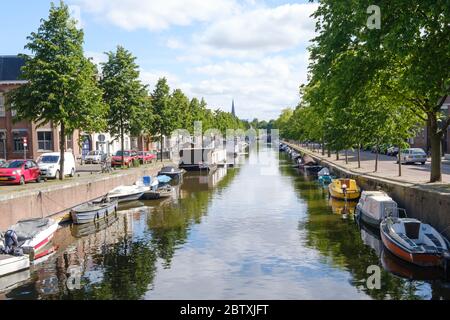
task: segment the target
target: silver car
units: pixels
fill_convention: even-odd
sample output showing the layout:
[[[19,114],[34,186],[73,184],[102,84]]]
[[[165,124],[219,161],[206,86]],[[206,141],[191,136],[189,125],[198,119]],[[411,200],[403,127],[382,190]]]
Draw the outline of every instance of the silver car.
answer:
[[[100,151],[96,150],[98,151],[93,151],[89,152],[89,154],[85,156],[84,162],[87,164],[99,164],[106,160],[107,155],[102,151]]]
[[[419,162],[423,165],[426,163],[427,159],[427,155],[423,149],[417,148],[412,148],[408,149],[402,150],[400,154],[401,158],[401,162],[402,164],[415,163]]]

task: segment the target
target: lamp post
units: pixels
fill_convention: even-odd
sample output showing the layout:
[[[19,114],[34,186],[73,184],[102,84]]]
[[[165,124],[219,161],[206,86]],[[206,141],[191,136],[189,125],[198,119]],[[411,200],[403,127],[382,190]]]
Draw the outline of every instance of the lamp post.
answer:
[[[24,154],[24,160],[27,160],[27,155],[26,157],[27,149],[27,144],[28,146],[27,142],[27,138],[25,137],[23,138]]]

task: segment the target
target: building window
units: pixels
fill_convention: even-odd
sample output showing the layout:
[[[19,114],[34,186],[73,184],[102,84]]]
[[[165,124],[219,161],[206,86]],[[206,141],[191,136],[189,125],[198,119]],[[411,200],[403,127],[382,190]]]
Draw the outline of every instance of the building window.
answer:
[[[41,132],[37,132],[38,140],[38,148],[39,150],[48,151],[52,151],[53,149],[53,135],[51,131],[39,131]]]
[[[4,131],[0,131],[0,158],[6,159],[7,158],[6,155],[6,132]]]
[[[5,101],[4,95],[1,92],[0,95],[0,117],[4,117],[6,116]]]
[[[23,137],[24,138],[28,136],[28,134],[26,130],[22,130],[24,131],[13,131],[13,151],[16,152],[20,152],[24,151]]]
[[[73,142],[73,134],[68,134],[66,137],[66,150],[68,151],[70,151],[68,150],[73,151],[74,147]]]

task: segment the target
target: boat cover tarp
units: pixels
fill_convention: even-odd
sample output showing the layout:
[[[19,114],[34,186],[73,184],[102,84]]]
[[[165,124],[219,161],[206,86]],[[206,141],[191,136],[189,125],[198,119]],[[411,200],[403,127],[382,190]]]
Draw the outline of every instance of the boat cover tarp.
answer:
[[[157,179],[160,183],[169,183],[172,179],[169,177],[165,175],[160,175],[162,176],[158,176]]]
[[[390,214],[394,216],[398,216],[397,210],[397,206],[396,202],[389,197],[381,196],[371,196],[366,199],[363,205],[363,210],[369,215],[373,218],[378,220],[386,218]]]
[[[19,241],[23,241],[26,240],[31,239],[39,233],[48,228],[52,225],[52,221],[48,218],[42,219],[34,219],[21,221],[9,228],[14,231],[15,231],[18,237]]]
[[[305,165],[312,166],[317,165],[317,163],[313,158],[308,155],[304,155],[302,159],[302,163]]]
[[[318,176],[330,176],[330,172],[328,168],[324,167],[323,169],[318,172]]]

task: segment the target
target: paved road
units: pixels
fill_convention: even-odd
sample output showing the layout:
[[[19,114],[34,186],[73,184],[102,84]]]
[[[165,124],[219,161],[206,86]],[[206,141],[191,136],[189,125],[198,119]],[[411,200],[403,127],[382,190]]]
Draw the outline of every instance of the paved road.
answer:
[[[331,158],[324,158],[337,164],[353,171],[400,181],[412,183],[428,183],[430,178],[431,164],[429,160],[425,165],[418,164],[406,165],[402,165],[402,175],[400,178],[399,175],[398,165],[396,162],[396,158],[384,155],[380,155],[379,158],[378,172],[374,172],[375,168],[375,154],[368,152],[361,152],[361,168],[358,168],[357,157],[356,152],[349,151],[349,163],[346,165],[344,152],[340,152],[340,160],[336,162],[336,153],[332,154]],[[450,183],[450,161],[443,161],[442,170],[444,183]],[[316,151],[315,154],[322,156],[320,151]]]
[[[30,183],[23,186],[13,185],[0,185],[0,195],[7,195],[10,193],[31,190],[35,191],[49,186],[58,185],[62,185],[78,180],[83,181],[95,178],[101,175],[107,175],[101,173],[101,165],[83,165],[77,164],[77,172],[75,177],[71,178],[67,177],[65,181],[61,181],[53,179],[49,179],[45,182],[39,183]],[[151,168],[157,165],[160,165],[160,162],[151,164],[145,166]],[[118,170],[111,173],[117,172],[121,172]]]

